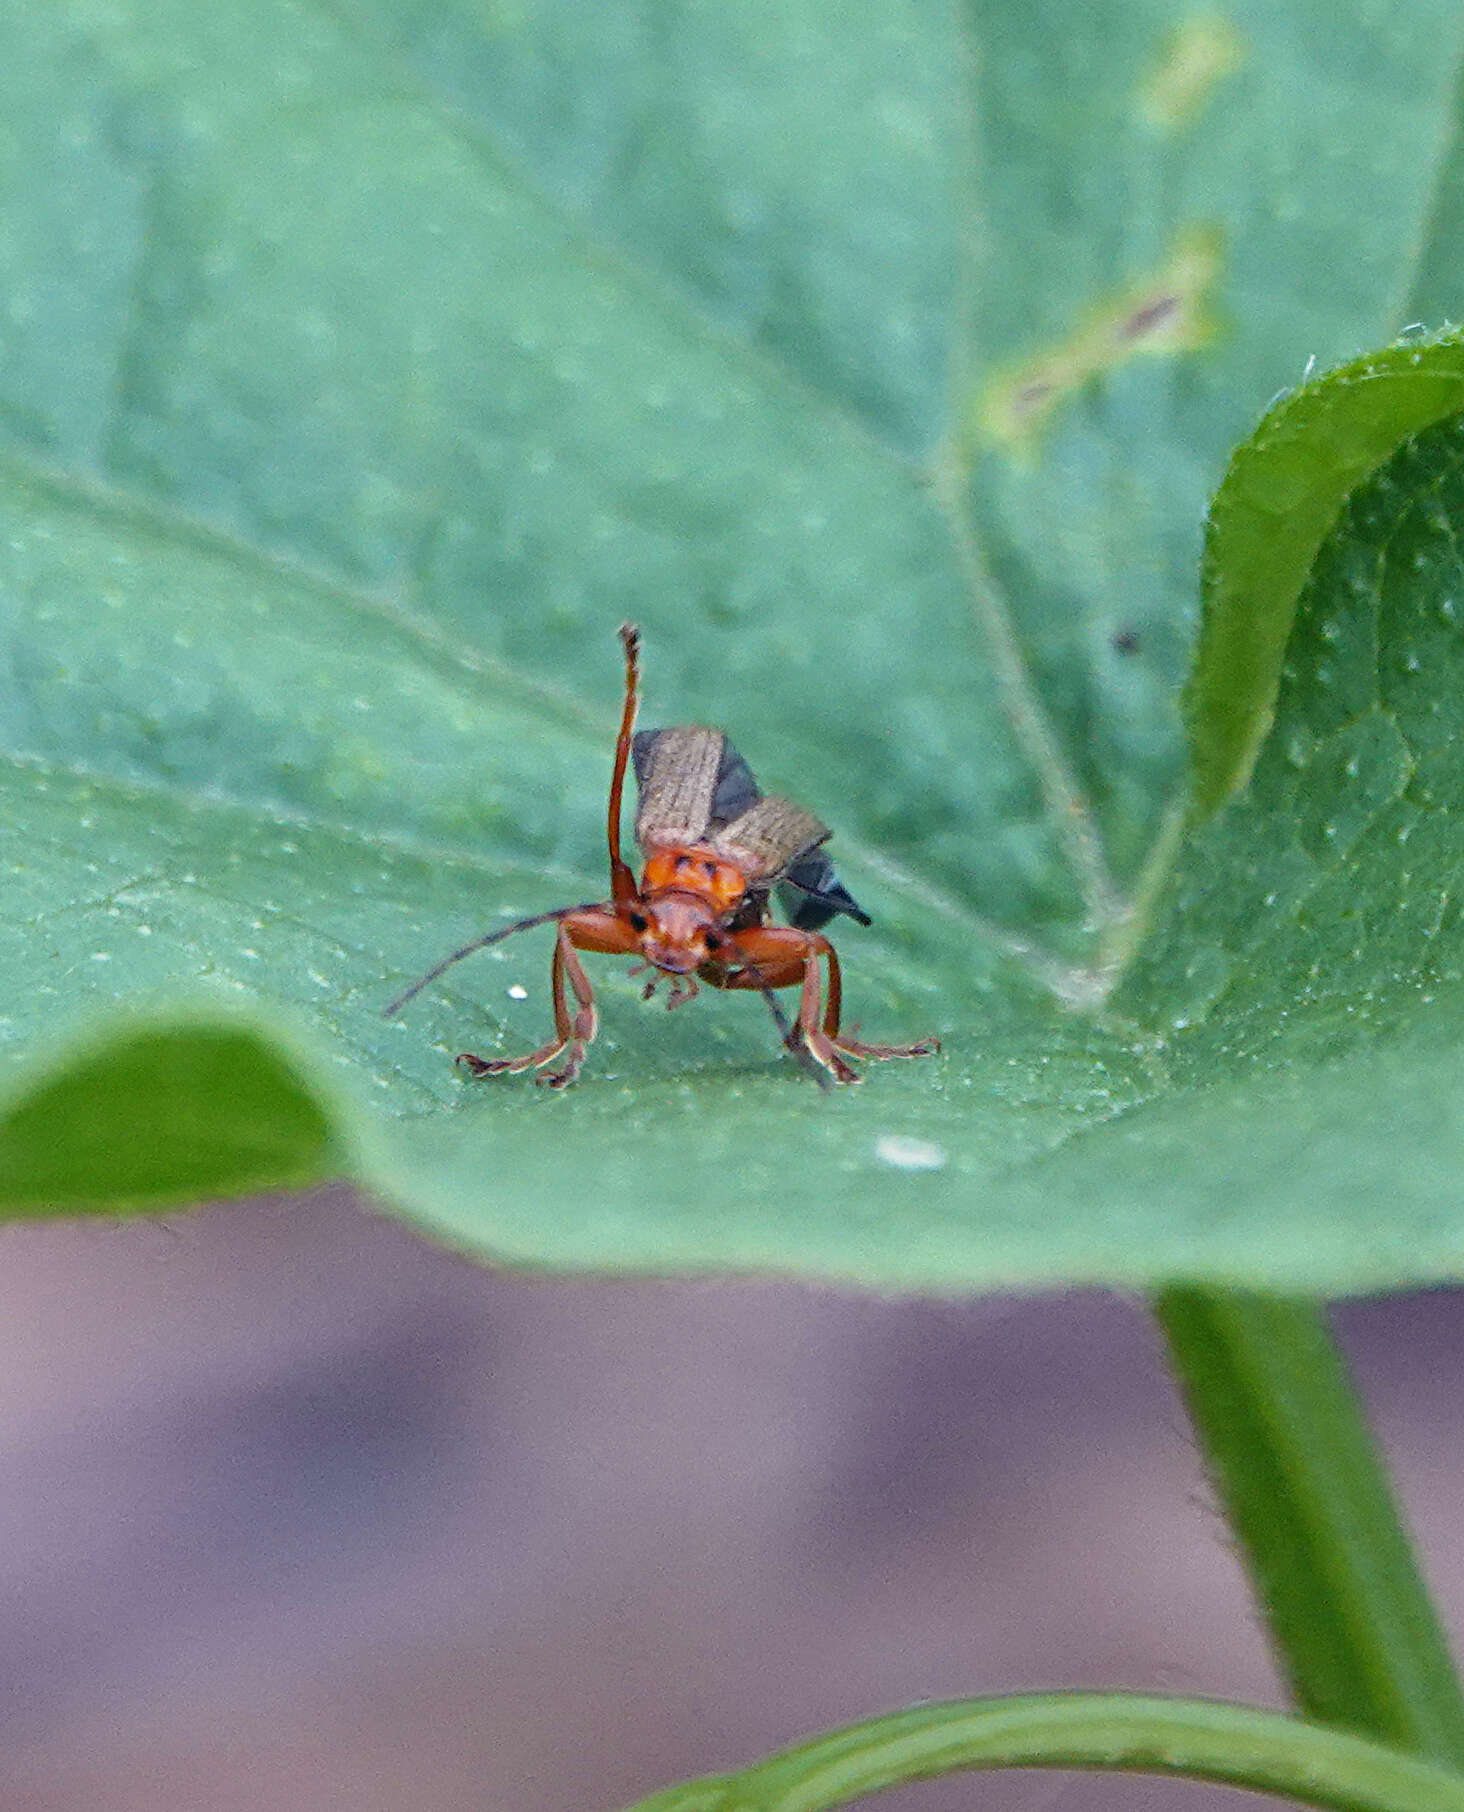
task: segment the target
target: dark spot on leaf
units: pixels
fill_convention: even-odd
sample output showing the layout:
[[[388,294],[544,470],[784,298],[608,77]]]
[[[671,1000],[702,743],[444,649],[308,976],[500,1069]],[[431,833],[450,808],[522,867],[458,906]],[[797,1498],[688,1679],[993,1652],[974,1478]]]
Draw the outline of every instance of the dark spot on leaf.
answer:
[[[1120,337],[1127,339],[1137,339],[1169,321],[1177,313],[1182,299],[1173,293],[1158,298],[1134,311],[1121,325]]]

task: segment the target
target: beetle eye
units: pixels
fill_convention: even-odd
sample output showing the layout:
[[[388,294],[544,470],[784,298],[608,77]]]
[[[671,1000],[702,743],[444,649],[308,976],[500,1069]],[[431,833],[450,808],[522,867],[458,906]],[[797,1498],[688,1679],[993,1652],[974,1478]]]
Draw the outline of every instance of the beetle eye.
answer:
[[[707,931],[704,940],[706,948],[710,951],[716,951],[723,948],[726,941],[722,935],[713,931]]]
[[[643,933],[648,929],[649,921],[645,915],[637,911],[631,911],[628,915],[628,919],[631,929],[637,934]]]

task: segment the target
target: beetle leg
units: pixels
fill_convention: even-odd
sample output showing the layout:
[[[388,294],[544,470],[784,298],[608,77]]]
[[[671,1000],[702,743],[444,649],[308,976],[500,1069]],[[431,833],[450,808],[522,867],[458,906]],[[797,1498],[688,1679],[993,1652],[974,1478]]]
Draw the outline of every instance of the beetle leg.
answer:
[[[851,1039],[838,1038],[831,1041],[837,1050],[851,1056],[871,1060],[909,1059],[939,1053],[941,1046],[938,1038],[929,1038],[906,1045],[891,1045],[871,1044]]]
[[[534,1051],[515,1058],[486,1059],[465,1051],[455,1059],[476,1078],[492,1075],[514,1074],[541,1067],[555,1060],[575,1036],[575,1024],[570,1012],[565,989],[565,951],[569,943],[562,927],[556,939],[551,972],[551,987],[557,1036]],[[593,1035],[593,1002],[590,998],[591,1025],[584,1043]]]
[[[851,1056],[877,1060],[925,1055],[939,1048],[935,1040],[904,1046],[866,1044],[838,1036],[843,992],[838,958],[831,943],[821,935],[781,926],[761,926],[733,933],[730,941],[747,967],[732,972],[719,984],[729,988],[776,988],[800,986],[799,1008],[793,1029],[786,1041],[790,1048],[803,1050],[838,1084],[859,1081],[858,1072],[843,1058]],[[828,989],[825,1001],[819,967],[821,958],[828,962]]]
[[[455,1060],[475,1077],[512,1074],[546,1066],[567,1052],[564,1063],[538,1080],[558,1090],[574,1082],[599,1024],[592,989],[578,954],[579,948],[617,954],[634,951],[636,938],[615,912],[597,908],[571,914],[560,922],[551,971],[551,980],[556,1036],[536,1050],[516,1058],[487,1059],[465,1052]],[[569,1002],[566,979],[576,999],[573,1011]]]
[[[666,1001],[667,1011],[677,1007],[695,998],[699,991],[699,986],[694,975],[675,975]]]
[[[820,1024],[821,984],[818,958],[830,947],[823,937],[788,927],[761,925],[732,934],[730,941],[745,966],[728,974],[721,984],[729,989],[757,987],[764,991],[799,985],[800,1003],[794,1026],[785,1041],[788,1047],[811,1058],[835,1083],[852,1083],[859,1079],[856,1071],[834,1049],[832,1039]]]
[[[541,1084],[556,1089],[566,1087],[575,1080],[581,1067],[589,1044],[597,1034],[598,1018],[591,986],[569,935],[563,933],[555,955],[563,955],[556,981],[556,1023],[561,1025],[568,1019],[570,1032],[566,1045],[567,1054],[561,1068],[547,1072],[537,1079]],[[562,982],[566,972],[577,1001],[576,1011],[570,1016]]]
[[[750,952],[735,943],[738,933],[734,935],[734,958],[715,958],[697,971],[698,977],[712,986],[723,989],[756,989],[763,994],[782,1043],[824,1091],[835,1086],[831,1074],[811,1057],[795,1025],[791,1025],[776,996],[775,989],[800,985],[805,965],[801,953],[793,956],[781,955],[771,965],[765,959],[753,962]],[[760,928],[743,926],[743,931]]]
[[[829,985],[822,1029],[837,1050],[848,1055],[870,1060],[904,1059],[937,1053],[940,1048],[938,1039],[930,1039],[907,1045],[870,1044],[838,1035],[841,1012],[842,988],[840,965],[835,948],[826,940],[822,940],[826,946],[824,950],[829,966]]]
[[[837,1029],[840,994],[840,973],[832,945],[819,934],[805,934],[807,941],[799,1009],[795,1028],[803,1047],[838,1083],[855,1083],[862,1078],[840,1055],[829,1027]],[[824,1015],[824,1025],[819,1027],[820,990],[819,959],[823,954],[830,958],[828,1003]]]

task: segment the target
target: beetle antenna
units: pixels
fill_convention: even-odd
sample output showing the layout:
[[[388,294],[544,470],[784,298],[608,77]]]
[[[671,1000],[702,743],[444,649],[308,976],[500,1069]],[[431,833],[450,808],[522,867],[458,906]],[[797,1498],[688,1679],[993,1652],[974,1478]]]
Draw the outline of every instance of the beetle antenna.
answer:
[[[625,694],[609,796],[607,835],[610,862],[612,899],[618,905],[638,897],[633,872],[621,856],[621,822],[624,781],[631,750],[638,703],[640,633],[637,626],[627,622],[620,627],[619,636],[625,653]]]
[[[602,902],[588,902],[583,904],[558,908],[527,917],[469,942],[449,955],[420,977],[382,1010],[384,1018],[394,1016],[404,1005],[457,962],[481,949],[499,942],[516,933],[548,922],[560,920],[576,912],[594,908]]]

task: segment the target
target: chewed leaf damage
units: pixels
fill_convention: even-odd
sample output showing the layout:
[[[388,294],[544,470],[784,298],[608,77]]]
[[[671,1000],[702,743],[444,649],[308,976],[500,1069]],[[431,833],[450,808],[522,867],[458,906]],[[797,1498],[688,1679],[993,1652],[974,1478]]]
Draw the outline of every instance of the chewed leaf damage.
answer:
[[[1163,265],[1110,300],[1098,303],[1067,339],[994,377],[976,399],[972,424],[980,438],[1026,452],[1064,403],[1102,375],[1137,358],[1170,356],[1199,349],[1212,339],[1216,328],[1209,304],[1222,266],[1219,230],[1204,228],[1190,231]]]

